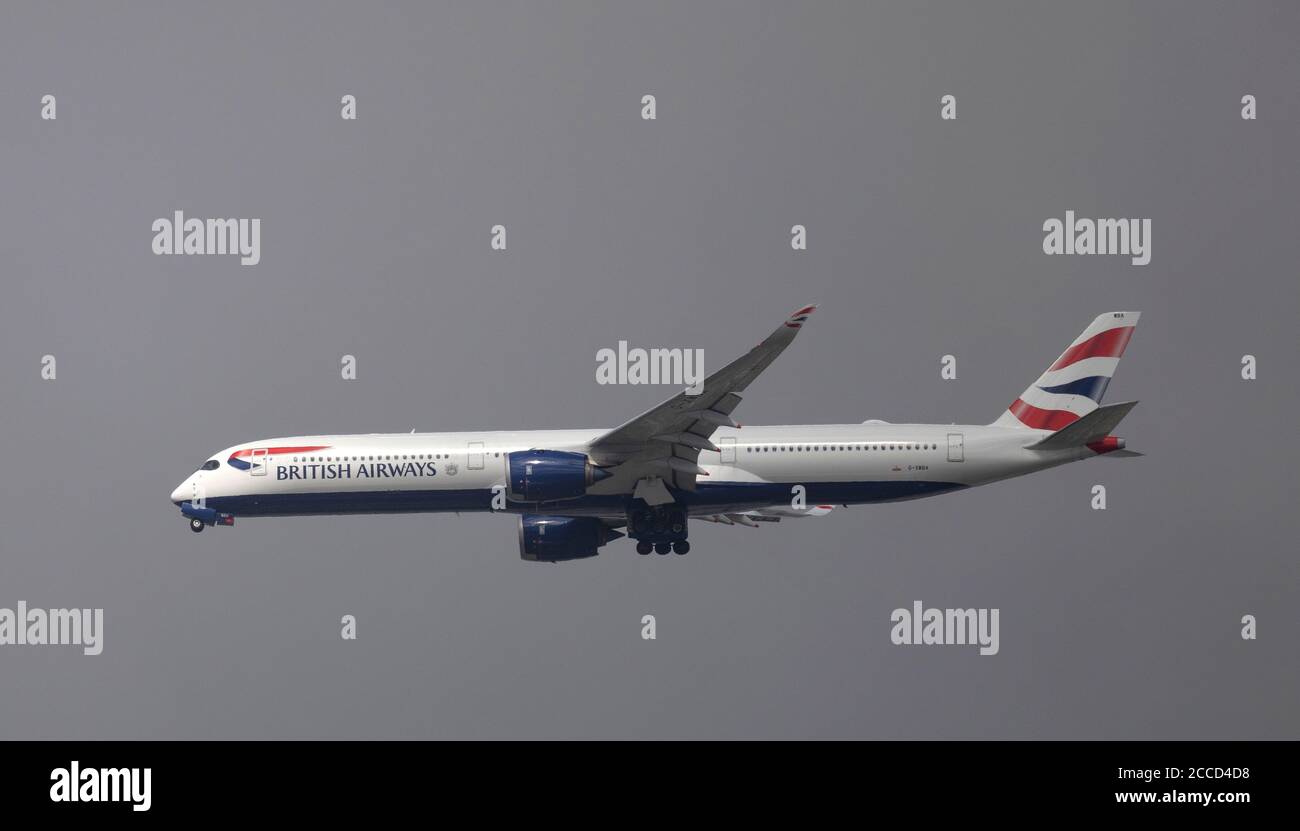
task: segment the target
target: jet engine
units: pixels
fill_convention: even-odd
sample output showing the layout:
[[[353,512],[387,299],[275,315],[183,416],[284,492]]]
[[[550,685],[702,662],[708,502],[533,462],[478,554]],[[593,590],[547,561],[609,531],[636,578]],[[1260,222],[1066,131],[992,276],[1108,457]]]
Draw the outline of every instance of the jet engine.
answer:
[[[593,465],[585,454],[573,452],[535,449],[526,451],[519,451],[508,454],[509,496],[516,501],[530,503],[548,502],[582,496],[590,485],[612,474]]]
[[[622,538],[624,534],[607,526],[600,519],[593,517],[568,517],[525,514],[519,517],[519,543],[521,558],[528,561],[559,562],[596,556],[600,547],[612,540]]]

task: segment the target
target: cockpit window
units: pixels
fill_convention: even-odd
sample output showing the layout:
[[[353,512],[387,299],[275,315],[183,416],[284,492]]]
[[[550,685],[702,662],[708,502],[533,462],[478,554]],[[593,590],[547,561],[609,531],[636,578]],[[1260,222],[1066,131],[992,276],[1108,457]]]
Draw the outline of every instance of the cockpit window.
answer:
[[[219,461],[215,459],[212,459],[205,462],[199,469],[205,471],[211,470],[216,470],[219,466]]]

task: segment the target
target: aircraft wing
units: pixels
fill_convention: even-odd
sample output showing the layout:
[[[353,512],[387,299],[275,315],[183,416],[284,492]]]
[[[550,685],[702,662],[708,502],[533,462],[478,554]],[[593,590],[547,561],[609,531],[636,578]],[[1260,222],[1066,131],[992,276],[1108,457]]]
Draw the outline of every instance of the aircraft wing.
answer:
[[[640,480],[658,476],[665,483],[693,491],[697,476],[702,472],[697,463],[700,450],[718,451],[709,438],[719,426],[738,426],[730,415],[742,400],[740,394],[793,340],[816,306],[811,304],[796,311],[770,335],[747,353],[706,378],[698,395],[691,395],[692,390],[684,391],[598,438],[587,448],[593,463],[609,469],[612,476],[592,486],[589,493],[623,493],[633,490]],[[659,486],[657,495],[647,491],[645,496],[652,505],[671,500],[664,488]]]

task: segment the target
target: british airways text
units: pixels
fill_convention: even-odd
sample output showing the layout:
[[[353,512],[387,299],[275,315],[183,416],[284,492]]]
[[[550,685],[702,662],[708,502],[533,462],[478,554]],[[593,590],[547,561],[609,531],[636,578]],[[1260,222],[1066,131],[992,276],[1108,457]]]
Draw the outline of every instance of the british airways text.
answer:
[[[293,480],[297,479],[314,480],[376,478],[432,477],[436,475],[435,465],[430,462],[406,462],[404,463],[382,463],[344,464],[331,463],[278,465],[276,471],[278,480]]]

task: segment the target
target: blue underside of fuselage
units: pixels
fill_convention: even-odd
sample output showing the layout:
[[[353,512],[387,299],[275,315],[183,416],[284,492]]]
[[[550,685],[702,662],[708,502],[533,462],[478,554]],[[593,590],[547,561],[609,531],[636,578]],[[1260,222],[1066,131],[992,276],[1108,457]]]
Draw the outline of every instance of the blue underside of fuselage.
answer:
[[[238,516],[270,516],[492,511],[493,493],[489,490],[429,490],[408,490],[267,494],[236,496],[209,496],[204,504],[217,512]],[[967,486],[948,482],[914,481],[804,483],[807,504],[864,504],[914,499],[961,489]],[[719,511],[735,506],[785,505],[791,503],[793,483],[736,483],[700,484],[695,492],[672,489],[673,496],[693,514],[708,514],[711,507]],[[560,515],[571,514],[622,515],[634,499],[628,494],[601,496],[591,495],[539,505],[509,502],[508,511]]]

